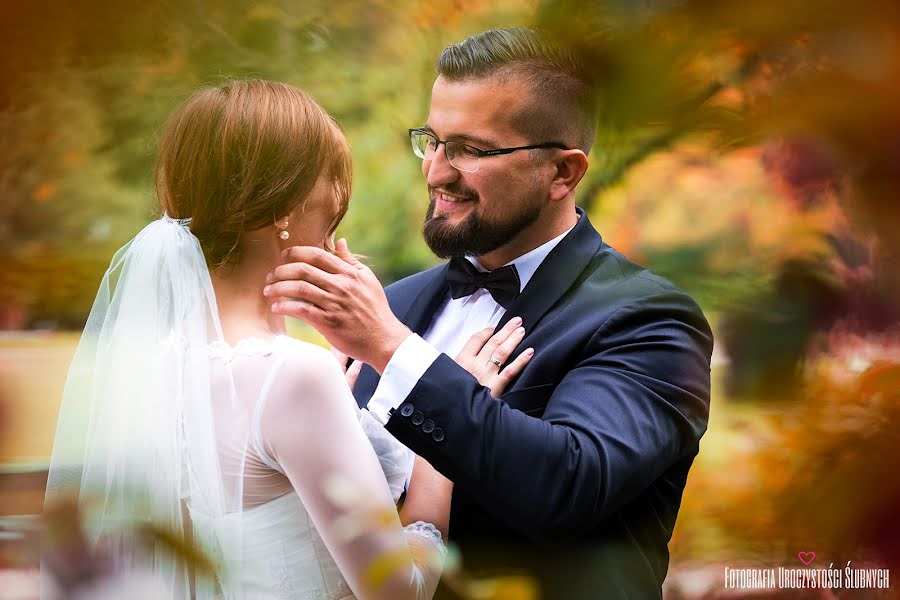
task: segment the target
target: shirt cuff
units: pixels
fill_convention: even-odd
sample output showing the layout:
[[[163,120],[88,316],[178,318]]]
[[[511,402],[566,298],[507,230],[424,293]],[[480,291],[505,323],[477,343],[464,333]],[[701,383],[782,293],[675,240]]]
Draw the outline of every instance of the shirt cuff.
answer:
[[[367,408],[371,413],[382,425],[386,425],[390,417],[389,411],[397,408],[407,397],[420,379],[436,359],[440,356],[440,352],[415,333],[407,337],[398,347],[387,364],[374,393],[368,403]]]

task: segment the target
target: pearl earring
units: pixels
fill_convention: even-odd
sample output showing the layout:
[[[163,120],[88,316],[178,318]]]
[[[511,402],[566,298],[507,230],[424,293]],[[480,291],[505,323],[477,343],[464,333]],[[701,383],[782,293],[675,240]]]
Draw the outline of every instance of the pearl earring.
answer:
[[[277,236],[282,240],[286,240],[290,238],[290,234],[287,230],[289,223],[287,219],[286,219],[282,228],[276,223]]]

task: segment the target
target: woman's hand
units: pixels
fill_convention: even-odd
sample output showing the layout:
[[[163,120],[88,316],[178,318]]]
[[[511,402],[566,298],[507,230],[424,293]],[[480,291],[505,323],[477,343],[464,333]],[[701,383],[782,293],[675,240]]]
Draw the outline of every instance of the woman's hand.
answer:
[[[454,360],[473,375],[484,386],[490,388],[492,397],[499,397],[513,378],[520,373],[534,354],[533,348],[528,348],[509,364],[504,366],[508,358],[524,337],[525,333],[520,317],[514,317],[501,329],[494,334],[494,328],[487,328],[474,334],[468,341]]]
[[[332,346],[330,350],[332,354],[338,361],[341,367],[344,372],[347,383],[351,391],[353,390],[363,364],[360,360],[353,360],[348,367],[349,357]]]

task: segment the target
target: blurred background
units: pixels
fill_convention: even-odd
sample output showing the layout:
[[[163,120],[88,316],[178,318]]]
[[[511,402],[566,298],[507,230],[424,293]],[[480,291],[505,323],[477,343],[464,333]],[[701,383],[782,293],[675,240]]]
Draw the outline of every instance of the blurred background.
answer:
[[[139,1],[3,2],[0,28],[0,598],[36,598],[36,527],[66,369],[102,275],[114,251],[156,215],[151,176],[157,134],[168,113],[196,88],[239,76],[282,80],[305,89],[337,119],[349,140],[355,162],[351,208],[339,231],[386,284],[436,263],[419,237],[428,195],[405,131],[425,121],[436,58],[443,47],[489,27],[541,26],[580,51],[603,84],[601,119],[590,168],[576,198],[609,244],[681,286],[699,301],[716,330],[711,423],[690,476],[673,542],[666,598],[896,598],[900,596],[900,274],[900,7],[896,0],[779,0],[609,0],[605,2],[516,0],[316,0],[143,2]],[[724,568],[801,568],[800,552],[816,552],[812,567],[892,568],[891,589],[753,593],[725,589]],[[520,581],[473,597],[536,598],[536,592]],[[293,335],[322,341],[301,323],[292,323]]]

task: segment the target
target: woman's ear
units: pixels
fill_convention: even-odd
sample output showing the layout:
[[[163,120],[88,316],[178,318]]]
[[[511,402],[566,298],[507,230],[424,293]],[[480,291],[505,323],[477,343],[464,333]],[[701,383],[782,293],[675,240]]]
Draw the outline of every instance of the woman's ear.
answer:
[[[588,167],[588,159],[584,152],[578,149],[561,150],[553,162],[556,170],[550,185],[550,201],[562,201],[570,195],[585,174]]]

